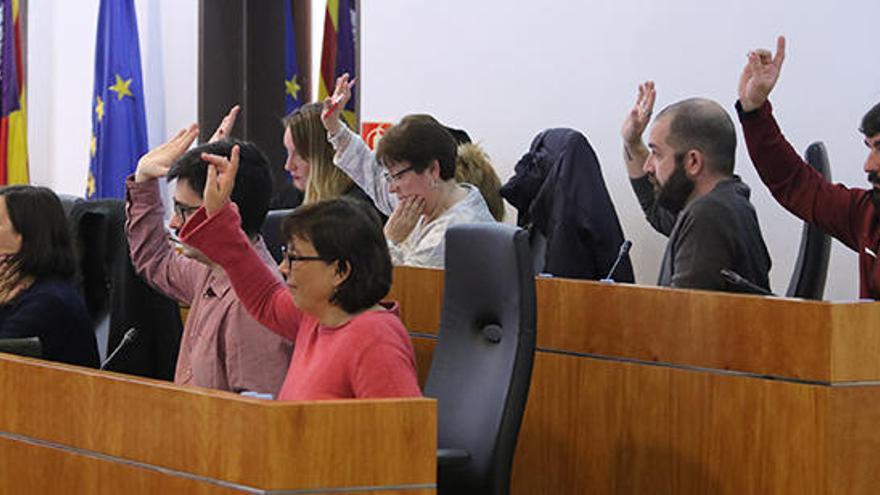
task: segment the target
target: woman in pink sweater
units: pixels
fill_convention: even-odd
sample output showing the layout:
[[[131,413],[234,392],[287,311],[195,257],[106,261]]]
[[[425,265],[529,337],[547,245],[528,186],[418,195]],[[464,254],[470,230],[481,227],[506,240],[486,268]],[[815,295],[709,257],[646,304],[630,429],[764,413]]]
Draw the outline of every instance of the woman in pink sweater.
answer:
[[[263,325],[294,342],[294,350],[289,369],[278,398],[282,400],[300,400],[420,396],[415,367],[414,352],[408,335],[400,319],[397,304],[380,304],[391,284],[391,260],[378,218],[371,212],[349,199],[335,199],[302,206],[288,216],[281,227],[289,246],[280,267],[287,286],[275,278],[255,253],[240,227],[237,209],[229,200],[238,166],[239,149],[235,146],[230,157],[204,154],[202,158],[209,166],[203,206],[187,222],[181,232],[182,240],[224,268],[238,296],[250,313]]]

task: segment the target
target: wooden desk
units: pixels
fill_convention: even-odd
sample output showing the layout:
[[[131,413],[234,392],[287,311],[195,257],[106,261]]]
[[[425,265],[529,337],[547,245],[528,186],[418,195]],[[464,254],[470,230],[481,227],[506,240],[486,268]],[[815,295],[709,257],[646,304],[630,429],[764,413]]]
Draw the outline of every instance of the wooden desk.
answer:
[[[435,494],[436,466],[436,404],[429,399],[294,402],[275,402],[241,397],[230,393],[188,387],[0,354],[0,493],[166,494],[307,493],[353,493],[372,488],[371,494]]]
[[[733,493],[875,493],[880,491],[880,329],[880,303],[827,303],[555,279],[539,279],[536,286],[538,307],[537,350],[529,399],[514,462],[512,489],[514,494],[556,493]],[[442,271],[397,267],[390,298],[401,301],[403,321],[414,334],[421,376],[426,376],[439,319],[443,280]]]

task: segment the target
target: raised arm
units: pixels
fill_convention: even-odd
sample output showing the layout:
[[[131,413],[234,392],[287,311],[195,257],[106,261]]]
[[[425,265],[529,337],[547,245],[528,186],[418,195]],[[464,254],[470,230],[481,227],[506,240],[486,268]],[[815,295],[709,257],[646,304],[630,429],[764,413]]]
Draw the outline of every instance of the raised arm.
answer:
[[[223,119],[208,142],[214,142],[222,140],[230,136],[233,128],[234,128],[237,118],[240,112],[240,105],[234,105]]]
[[[740,104],[744,112],[750,112],[762,106],[767,100],[778,80],[785,57],[785,51],[786,41],[784,36],[778,36],[776,53],[772,54],[768,50],[760,49],[749,52],[747,61],[740,78],[738,89]]]
[[[761,49],[750,52],[739,82],[739,98],[737,109],[750,157],[762,181],[770,190],[776,200],[789,211],[806,222],[814,224],[852,249],[857,250],[861,233],[859,222],[852,220],[858,217],[866,198],[864,190],[848,188],[839,184],[833,185],[806,163],[783,135],[772,113],[772,106],[768,99],[778,80],[785,57],[786,40],[781,35],[777,40],[776,54],[772,54],[767,50]]]
[[[656,92],[653,81],[647,81],[639,85],[637,99],[633,107],[627,115],[621,129],[621,134],[623,139],[624,159],[629,177],[635,179],[642,177],[646,174],[643,167],[649,153],[648,149],[643,141],[643,135],[650,121],[656,97]]]
[[[371,199],[379,211],[387,216],[391,215],[398,202],[388,191],[388,185],[383,173],[383,169],[376,159],[374,154],[357,134],[353,133],[341,120],[342,112],[351,97],[351,92],[356,80],[349,80],[349,74],[344,74],[337,79],[334,93],[323,102],[324,107],[321,118],[328,135],[328,139],[335,151],[334,164],[346,173]]]
[[[240,227],[240,217],[230,199],[239,163],[239,146],[233,146],[230,158],[204,153],[201,158],[208,163],[207,178],[203,196],[203,206],[185,225],[181,232],[182,240],[200,251],[224,269],[237,295],[249,313],[263,325],[290,340],[295,340],[302,312],[296,308],[284,284],[275,277],[256,252]]]
[[[623,140],[624,158],[632,188],[647,219],[654,229],[666,236],[670,234],[677,219],[676,215],[658,205],[655,200],[654,186],[644,170],[644,165],[649,155],[649,151],[643,140],[643,135],[650,121],[656,99],[656,93],[654,81],[647,81],[639,85],[637,98],[634,105],[627,115],[621,129],[621,135]]]
[[[199,269],[199,263],[180,254],[169,243],[169,237],[164,225],[164,208],[161,200],[159,179],[166,176],[171,166],[189,147],[198,135],[198,126],[194,124],[182,130],[168,141],[145,154],[139,161],[133,178],[127,179],[126,230],[131,260],[136,272],[143,276],[148,283],[170,297],[187,304],[191,303],[195,289],[195,280],[191,273]]]

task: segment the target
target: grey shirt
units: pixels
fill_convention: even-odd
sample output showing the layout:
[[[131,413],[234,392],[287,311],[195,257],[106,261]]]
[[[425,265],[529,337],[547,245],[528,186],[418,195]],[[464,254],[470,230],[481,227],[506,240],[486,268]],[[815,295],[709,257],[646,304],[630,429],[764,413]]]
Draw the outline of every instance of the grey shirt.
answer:
[[[655,203],[653,184],[645,177],[631,180],[631,184],[650,224],[659,232],[669,238],[662,262],[658,282],[660,286],[726,291],[737,291],[720,276],[721,269],[731,269],[755,284],[769,290],[768,274],[771,266],[771,262],[754,208],[749,201],[750,189],[737,175],[719,182],[711,192],[688,203],[677,215]]]

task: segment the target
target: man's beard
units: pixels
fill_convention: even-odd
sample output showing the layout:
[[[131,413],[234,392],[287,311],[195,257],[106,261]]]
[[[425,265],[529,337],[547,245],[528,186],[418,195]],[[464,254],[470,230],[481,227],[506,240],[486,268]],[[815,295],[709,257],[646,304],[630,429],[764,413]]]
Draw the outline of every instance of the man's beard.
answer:
[[[868,173],[868,180],[873,186],[871,193],[871,200],[874,205],[875,209],[875,216],[880,220],[880,188],[880,174],[874,171]]]
[[[657,186],[655,193],[655,197],[658,204],[662,207],[676,214],[683,209],[695,186],[694,181],[688,177],[684,169],[683,156],[675,155],[675,162],[676,166],[674,171],[667,180],[665,184]]]

